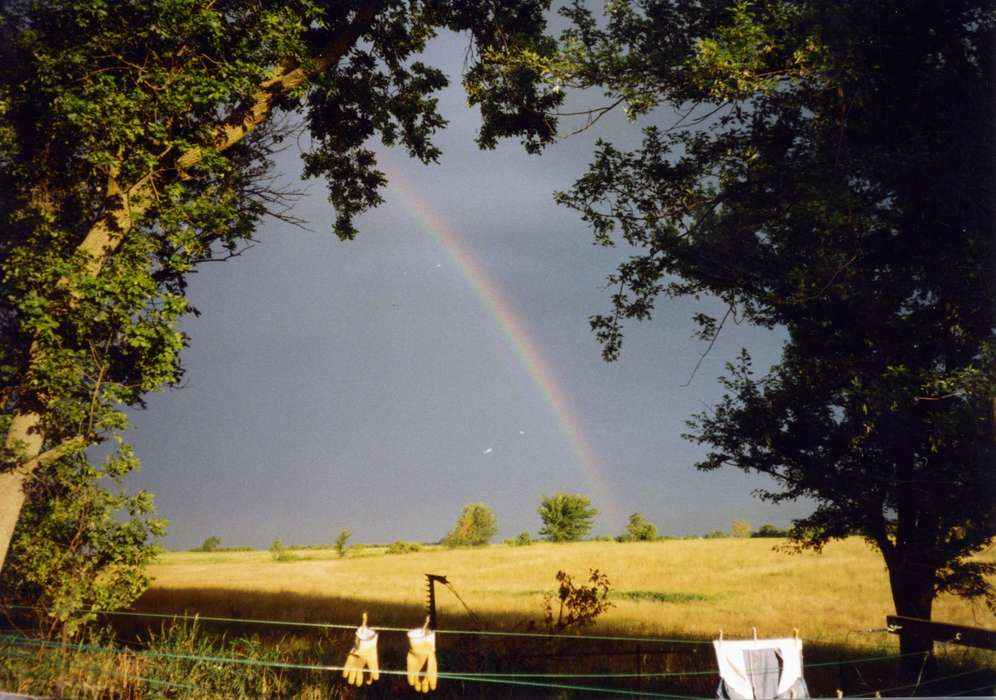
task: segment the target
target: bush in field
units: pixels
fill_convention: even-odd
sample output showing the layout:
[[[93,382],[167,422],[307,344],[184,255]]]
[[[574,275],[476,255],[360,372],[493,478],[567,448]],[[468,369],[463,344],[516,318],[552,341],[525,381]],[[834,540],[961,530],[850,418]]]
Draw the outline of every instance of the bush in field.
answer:
[[[544,496],[538,509],[543,526],[538,533],[546,539],[555,542],[577,541],[589,532],[598,510],[591,506],[590,499],[583,495],[558,492],[551,496]]]
[[[223,541],[222,538],[215,536],[209,536],[204,540],[200,546],[193,549],[190,551],[201,552],[214,552],[219,550],[222,546]]]
[[[496,517],[492,508],[485,503],[479,502],[466,505],[463,509],[453,529],[442,540],[443,545],[450,547],[486,545],[497,532]]]
[[[572,627],[581,628],[593,625],[598,617],[613,605],[608,600],[610,583],[606,575],[595,569],[589,570],[588,584],[575,584],[570,575],[563,571],[558,571],[556,578],[559,584],[556,595],[547,594],[544,599],[544,623],[548,632],[558,633]],[[558,601],[556,614],[554,610],[554,600]]]
[[[280,538],[274,540],[269,549],[273,560],[279,562],[295,561],[296,557],[291,552],[289,548],[284,544]]]
[[[761,526],[756,532],[752,533],[751,537],[762,538],[784,538],[789,536],[789,531],[785,529],[780,529],[772,524],[768,523]]]
[[[658,535],[656,525],[649,521],[640,512],[636,512],[630,515],[626,530],[624,537],[625,541],[653,541],[657,539]]]
[[[388,554],[401,554],[420,551],[422,547],[417,543],[398,540],[389,545],[386,552]]]
[[[726,538],[730,535],[724,531],[720,530],[713,530],[703,535],[703,539],[719,539]]]
[[[347,528],[343,528],[340,532],[335,541],[334,546],[339,558],[343,558],[347,554],[349,547],[347,543],[352,534],[351,530]]]
[[[745,520],[733,520],[731,524],[730,535],[734,538],[749,538],[752,533],[752,526],[750,522]]]
[[[533,543],[530,533],[526,531],[522,532],[514,538],[509,538],[504,540],[504,544],[508,546],[527,546]]]

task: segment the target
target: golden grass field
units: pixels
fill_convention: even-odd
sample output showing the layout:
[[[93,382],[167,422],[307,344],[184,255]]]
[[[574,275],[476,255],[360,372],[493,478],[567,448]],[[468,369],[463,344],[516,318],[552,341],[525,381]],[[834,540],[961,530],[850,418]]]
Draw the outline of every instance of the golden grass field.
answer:
[[[773,548],[782,540],[762,539],[668,540],[649,543],[586,542],[569,544],[539,543],[523,547],[496,545],[473,549],[428,548],[416,553],[385,555],[382,549],[356,548],[342,560],[331,550],[297,550],[295,561],[275,562],[268,551],[206,553],[166,552],[150,570],[155,585],[137,605],[140,610],[167,613],[192,612],[229,617],[358,624],[361,611],[369,611],[371,626],[417,626],[423,617],[425,572],[445,574],[472,611],[490,627],[510,629],[528,620],[542,620],[544,594],[556,591],[555,573],[564,569],[579,582],[595,567],[609,576],[614,607],[601,617],[594,632],[714,639],[722,628],[728,638],[749,636],[754,626],[763,637],[790,635],[796,627],[807,643],[883,648],[896,644],[893,635],[854,633],[858,630],[884,627],[885,616],[893,612],[885,568],[880,555],[861,539],[854,538],[827,546],[823,553],[790,554]],[[935,604],[934,620],[993,628],[994,618],[982,603],[942,596]],[[445,588],[436,594],[441,628],[471,624],[461,603]],[[996,553],[989,551],[982,558],[993,562]]]

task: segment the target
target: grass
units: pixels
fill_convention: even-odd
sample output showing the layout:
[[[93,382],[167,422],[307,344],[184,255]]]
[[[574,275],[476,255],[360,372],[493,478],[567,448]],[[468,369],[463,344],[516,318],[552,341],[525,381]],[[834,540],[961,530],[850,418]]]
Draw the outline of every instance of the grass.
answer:
[[[216,623],[202,618],[196,635],[188,623],[162,629],[162,619],[113,617],[116,640],[140,641],[136,651],[39,650],[0,643],[0,687],[48,695],[99,698],[306,697],[316,700],[356,696],[330,668],[342,664],[352,643],[352,628],[367,611],[372,627],[415,627],[424,620],[424,573],[445,574],[472,612],[450,591],[436,587],[440,631],[438,656],[441,672],[622,673],[632,677],[609,679],[519,677],[522,682],[559,683],[638,692],[714,697],[717,679],[711,641],[722,629],[727,638],[748,637],[755,626],[763,637],[790,635],[797,627],[806,645],[806,679],[813,695],[832,696],[838,687],[852,694],[909,695],[909,687],[897,687],[895,659],[896,639],[892,635],[859,631],[882,628],[892,608],[885,569],[878,555],[860,539],[831,544],[824,553],[791,555],[771,549],[779,542],[768,539],[713,539],[635,543],[589,542],[565,545],[495,546],[453,550],[428,545],[416,552],[387,554],[388,546],[354,547],[344,559],[332,548],[294,548],[292,561],[275,561],[270,551],[165,553],[151,570],[156,583],[136,605],[137,611],[346,625],[348,629],[320,629],[278,625]],[[591,567],[608,574],[612,606],[584,639],[483,636],[454,630],[530,630],[542,620],[545,597],[556,592],[555,572],[565,570],[581,583]],[[943,695],[961,691],[992,692],[994,654],[942,645],[937,655],[943,681],[929,678],[919,694]],[[437,697],[588,697],[531,686],[500,685],[497,680],[442,678]],[[944,596],[936,603],[936,620],[993,627],[993,617],[982,604]],[[383,632],[379,644],[382,669],[403,669],[407,646],[404,633]],[[410,694],[403,676],[386,675],[361,693],[369,699]],[[229,664],[204,657],[225,657],[298,664],[298,668]],[[590,635],[639,637],[631,641],[591,639]]]
[[[498,628],[512,628],[542,617],[543,593],[556,590],[555,573],[562,568],[579,580],[593,567],[609,575],[614,606],[600,619],[599,630],[639,636],[680,636],[711,639],[722,629],[728,637],[747,636],[755,627],[765,636],[787,635],[798,629],[807,642],[858,647],[890,647],[895,641],[891,635],[863,634],[856,631],[884,627],[885,616],[894,610],[882,557],[860,538],[830,544],[822,553],[790,554],[773,549],[779,539],[715,539],[625,543],[589,542],[570,544],[537,543],[523,548],[504,545],[454,550],[430,546],[404,555],[384,555],[386,548],[354,549],[342,560],[333,549],[296,551],[297,561],[275,563],[268,552],[166,553],[150,571],[156,583],[139,604],[141,608],[170,612],[198,611],[204,614],[317,622],[353,623],[367,609],[373,625],[415,625],[424,603],[424,573],[445,574],[474,613]],[[935,605],[935,619],[966,625],[993,626],[993,617],[982,603],[942,595]],[[471,623],[462,603],[447,591],[436,592],[440,619],[452,625]]]

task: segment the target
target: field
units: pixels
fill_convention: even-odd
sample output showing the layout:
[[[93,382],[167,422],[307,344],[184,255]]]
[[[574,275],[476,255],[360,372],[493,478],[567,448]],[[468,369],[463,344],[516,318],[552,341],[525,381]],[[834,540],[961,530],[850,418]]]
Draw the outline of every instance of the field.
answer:
[[[425,573],[445,574],[454,588],[437,587],[439,685],[435,697],[553,698],[622,696],[715,698],[718,679],[711,641],[722,632],[729,638],[789,636],[797,629],[805,644],[805,678],[813,697],[833,697],[838,689],[851,697],[970,694],[991,694],[996,683],[992,652],[940,644],[929,669],[921,657],[898,660],[896,637],[881,630],[892,608],[885,571],[879,556],[860,539],[831,544],[823,553],[789,554],[776,548],[785,542],[771,539],[715,539],[634,543],[592,542],[448,550],[436,546],[405,554],[387,554],[384,547],[356,547],[343,559],[333,549],[307,548],[285,550],[279,562],[267,551],[165,553],[150,571],[156,582],[128,615],[111,614],[103,642],[67,647],[46,647],[9,639],[0,642],[0,687],[46,696],[100,698],[229,698],[288,697],[330,700],[358,697],[355,688],[345,686],[340,673],[362,613],[368,612],[370,625],[383,630],[378,643],[381,679],[358,694],[368,699],[413,696],[406,679],[407,630],[425,620]],[[559,569],[583,584],[591,568],[609,576],[611,608],[583,633],[544,634],[544,605],[556,588]],[[982,604],[943,596],[936,604],[935,620],[993,628],[994,619]],[[182,613],[199,614],[197,621],[168,619]]]
[[[885,616],[893,611],[885,569],[880,556],[860,538],[830,544],[823,553],[791,554],[772,548],[783,541],[768,539],[720,539],[712,540],[670,540],[648,543],[587,542],[571,544],[540,543],[522,547],[495,545],[482,548],[449,550],[436,548],[390,556],[377,549],[355,549],[342,560],[331,550],[297,550],[293,561],[275,562],[269,552],[166,553],[151,570],[156,582],[137,607],[143,610],[170,613],[187,611],[229,617],[353,624],[368,610],[372,626],[417,626],[424,615],[424,573],[445,574],[480,622],[470,617],[461,602],[447,589],[437,593],[440,627],[463,628],[476,624],[497,629],[522,628],[525,622],[542,620],[544,594],[556,591],[555,573],[564,569],[579,583],[593,567],[609,576],[613,607],[598,620],[596,631],[638,636],[673,636],[711,640],[722,630],[727,637],[749,636],[755,626],[761,636],[791,635],[796,628],[807,644],[885,648],[896,643],[893,635],[857,631],[884,627]],[[935,606],[934,619],[992,628],[994,619],[983,603],[942,596]]]

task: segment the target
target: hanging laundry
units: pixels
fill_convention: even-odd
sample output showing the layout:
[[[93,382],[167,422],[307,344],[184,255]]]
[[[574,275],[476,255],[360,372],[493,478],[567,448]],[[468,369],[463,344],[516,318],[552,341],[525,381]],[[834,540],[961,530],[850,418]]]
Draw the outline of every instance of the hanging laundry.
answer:
[[[367,614],[363,613],[361,626],[356,629],[352,648],[343,667],[343,676],[350,685],[362,686],[364,682],[370,684],[379,678],[379,670],[377,646],[378,635],[375,631],[367,626]]]
[[[802,640],[797,638],[759,640],[739,640],[725,641],[721,639],[713,642],[721,679],[717,694],[718,698],[728,698],[736,700],[757,700],[773,698],[809,698],[809,691],[802,674]]]
[[[428,620],[425,626],[407,631],[410,647],[407,657],[407,676],[409,684],[418,692],[425,693],[436,689],[438,681],[438,669],[435,648],[435,630],[428,630]]]

